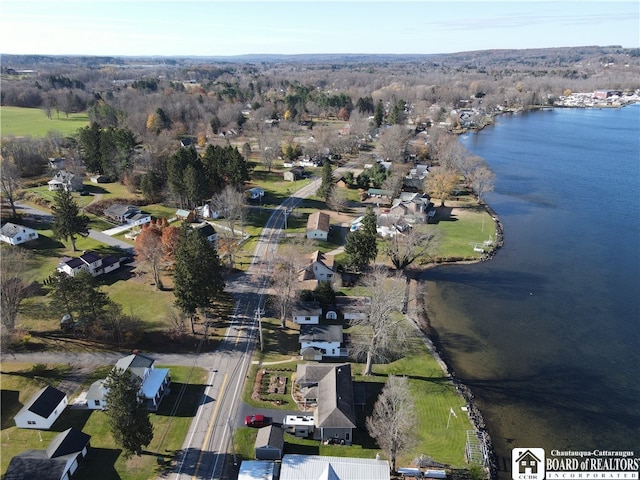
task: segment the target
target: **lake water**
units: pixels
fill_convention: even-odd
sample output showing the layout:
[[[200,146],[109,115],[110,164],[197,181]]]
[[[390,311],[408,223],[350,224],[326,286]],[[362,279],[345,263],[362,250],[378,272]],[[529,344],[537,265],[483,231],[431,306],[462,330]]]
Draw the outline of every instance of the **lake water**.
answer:
[[[618,109],[574,109],[548,110],[498,118],[496,125],[460,139],[469,150],[485,158],[497,176],[495,191],[485,197],[504,225],[504,246],[492,260],[481,264],[439,267],[426,273],[428,310],[447,357],[460,379],[470,386],[483,413],[502,469],[509,468],[512,447],[541,447],[547,449],[628,449],[640,453],[640,104]],[[511,478],[505,470],[499,476]]]

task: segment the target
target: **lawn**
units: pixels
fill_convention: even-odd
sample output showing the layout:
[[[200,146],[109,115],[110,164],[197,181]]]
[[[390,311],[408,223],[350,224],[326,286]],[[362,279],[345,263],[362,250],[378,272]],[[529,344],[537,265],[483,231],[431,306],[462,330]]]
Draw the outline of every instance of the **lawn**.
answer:
[[[79,410],[67,408],[54,425],[51,431],[35,431],[15,428],[12,417],[30,396],[45,385],[57,385],[70,367],[56,366],[4,364],[2,368],[2,429],[0,433],[2,444],[1,473],[5,472],[11,458],[18,453],[30,449],[44,449],[56,434],[72,426],[80,429],[91,436],[92,449],[74,478],[81,480],[110,480],[117,478],[124,480],[144,480],[160,476],[163,468],[158,461],[168,462],[180,449],[203,393],[207,374],[203,369],[187,367],[170,367],[172,379],[171,393],[163,401],[159,410],[149,416],[154,428],[154,438],[142,456],[135,456],[128,460],[123,457],[120,449],[116,448],[106,423],[106,416],[102,411]],[[99,368],[83,385],[84,390],[94,380],[107,373],[111,367]]]
[[[389,375],[405,375],[409,377],[416,410],[417,420],[412,448],[398,457],[398,466],[405,466],[424,453],[439,462],[459,467],[465,467],[464,453],[466,442],[466,431],[474,429],[468,417],[460,408],[465,402],[453,386],[446,378],[440,367],[420,339],[416,337],[403,350],[412,353],[394,362],[374,366],[374,375],[362,377],[363,364],[351,363],[355,381],[364,383],[367,396],[365,410],[357,409],[357,429],[354,433],[354,444],[349,447],[334,445],[321,445],[316,441],[286,436],[285,452],[373,458],[380,450],[366,432],[365,418],[371,414],[376,399]],[[265,353],[257,352],[255,357],[261,364],[252,366],[243,390],[243,401],[254,407],[282,409],[296,409],[290,395],[291,376],[299,361],[273,364],[268,363],[288,360],[297,354],[298,345],[296,336],[297,326],[287,321],[287,329],[280,329],[277,319],[263,319]],[[286,395],[264,394],[262,399],[251,398],[259,369],[267,372],[263,378],[275,375],[288,377]],[[253,458],[253,443],[255,439],[255,431],[248,429],[239,429],[234,440],[237,453]],[[457,416],[448,417],[451,408]],[[262,380],[263,385],[269,384],[267,380]]]
[[[58,116],[54,110],[52,113],[52,118],[48,118],[44,110],[33,108],[27,108],[7,106],[1,106],[1,127],[2,137],[15,136],[21,136],[44,137],[49,131],[57,131],[64,135],[68,135],[76,133],[78,129],[85,127],[89,125],[88,117],[86,113],[75,113],[68,116],[61,112]]]

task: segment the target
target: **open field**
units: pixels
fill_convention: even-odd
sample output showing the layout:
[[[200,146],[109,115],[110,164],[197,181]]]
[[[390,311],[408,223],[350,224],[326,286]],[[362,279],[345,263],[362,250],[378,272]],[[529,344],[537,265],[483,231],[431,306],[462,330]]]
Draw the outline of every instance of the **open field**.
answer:
[[[43,109],[1,106],[1,128],[0,130],[2,137],[15,136],[19,137],[21,136],[44,137],[49,131],[55,131],[65,135],[75,134],[78,129],[89,125],[88,117],[86,113],[74,113],[67,116],[61,111],[59,115],[52,111],[52,117],[49,119]]]
[[[36,431],[15,428],[12,418],[30,396],[45,385],[58,385],[71,368],[66,366],[24,365],[3,365],[1,377],[2,383],[2,455],[0,471],[4,473],[12,457],[18,453],[30,449],[44,449],[56,434],[72,426],[90,435],[92,448],[74,478],[81,480],[110,480],[117,478],[124,480],[145,480],[161,475],[163,467],[158,461],[168,462],[180,448],[204,390],[206,372],[199,368],[170,366],[172,379],[171,393],[164,399],[159,410],[150,415],[154,430],[154,438],[143,455],[124,460],[121,450],[116,447],[107,425],[105,412],[67,408],[53,426],[51,431]],[[85,390],[93,381],[104,376],[112,366],[105,366],[90,374],[83,384]],[[178,400],[177,410],[171,415],[172,410]],[[185,395],[180,399],[181,390]]]

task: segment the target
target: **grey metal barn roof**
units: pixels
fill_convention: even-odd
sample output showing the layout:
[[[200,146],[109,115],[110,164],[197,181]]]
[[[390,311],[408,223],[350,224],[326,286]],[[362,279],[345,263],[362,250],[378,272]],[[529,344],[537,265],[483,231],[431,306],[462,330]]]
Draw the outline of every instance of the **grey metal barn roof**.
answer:
[[[389,463],[385,460],[381,460],[358,458],[322,456],[293,454],[288,454],[283,456],[281,467],[280,480],[389,480],[390,476]]]

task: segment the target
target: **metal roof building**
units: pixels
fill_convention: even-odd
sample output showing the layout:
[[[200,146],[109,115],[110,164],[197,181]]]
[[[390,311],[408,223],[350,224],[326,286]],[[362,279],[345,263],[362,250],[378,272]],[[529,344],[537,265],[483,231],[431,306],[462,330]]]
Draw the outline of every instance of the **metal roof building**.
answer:
[[[280,480],[390,480],[390,469],[388,461],[384,460],[342,457],[319,456],[292,454],[283,455],[280,476]]]

